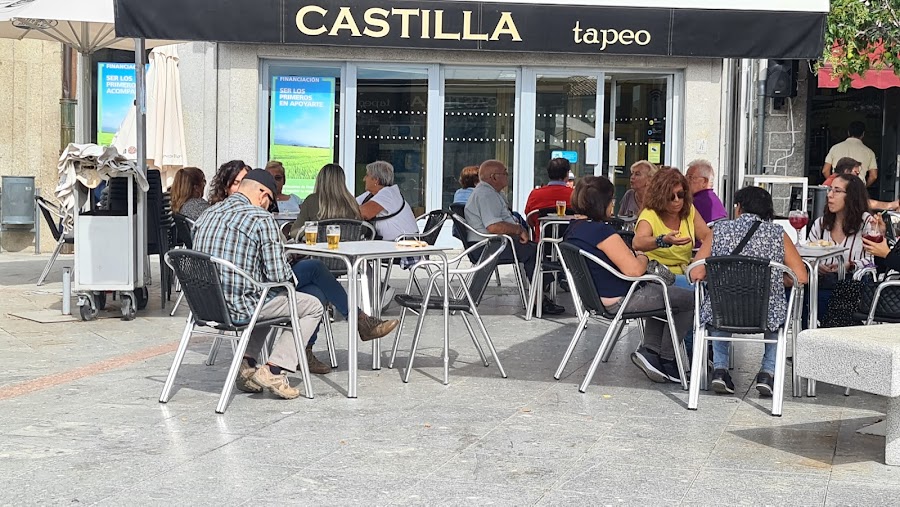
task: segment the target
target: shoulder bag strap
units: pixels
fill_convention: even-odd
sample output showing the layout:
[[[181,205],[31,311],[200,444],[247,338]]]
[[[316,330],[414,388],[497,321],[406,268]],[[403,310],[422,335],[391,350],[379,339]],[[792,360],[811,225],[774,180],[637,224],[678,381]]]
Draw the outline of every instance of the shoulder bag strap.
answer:
[[[404,199],[403,205],[396,212],[383,216],[377,216],[370,219],[369,222],[375,222],[391,218],[398,215],[402,211],[403,211],[407,204]]]
[[[761,223],[760,221],[754,221],[750,228],[743,238],[731,253],[732,256],[740,254],[740,253],[747,244],[752,236],[759,227]]]

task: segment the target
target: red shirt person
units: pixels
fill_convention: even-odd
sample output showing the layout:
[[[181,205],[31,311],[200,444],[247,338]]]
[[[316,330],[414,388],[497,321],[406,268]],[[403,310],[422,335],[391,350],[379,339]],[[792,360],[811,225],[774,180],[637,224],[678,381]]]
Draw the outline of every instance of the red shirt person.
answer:
[[[529,195],[524,210],[526,215],[532,211],[544,208],[555,208],[557,201],[565,201],[567,207],[571,207],[571,196],[573,189],[567,186],[566,180],[570,172],[570,164],[568,160],[563,158],[554,158],[549,163],[547,167],[547,171],[549,182],[544,186],[534,189]],[[537,230],[537,219],[536,215],[529,219],[529,225]]]

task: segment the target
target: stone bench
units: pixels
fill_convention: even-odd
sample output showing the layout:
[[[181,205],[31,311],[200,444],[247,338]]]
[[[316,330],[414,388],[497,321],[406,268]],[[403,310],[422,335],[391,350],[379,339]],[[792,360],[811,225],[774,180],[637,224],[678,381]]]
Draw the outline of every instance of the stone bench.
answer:
[[[834,328],[824,328],[802,331],[797,338],[795,367],[800,376],[887,397],[885,460],[888,465],[900,466],[900,324],[881,325]]]

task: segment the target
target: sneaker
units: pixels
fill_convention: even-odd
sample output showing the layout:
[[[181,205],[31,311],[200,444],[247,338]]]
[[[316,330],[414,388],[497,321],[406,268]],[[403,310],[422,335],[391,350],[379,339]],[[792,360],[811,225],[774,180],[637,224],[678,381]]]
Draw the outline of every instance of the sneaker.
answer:
[[[395,293],[394,287],[387,286],[383,294],[382,303],[382,311],[385,311],[390,305],[393,301]]]
[[[256,371],[252,378],[255,383],[276,396],[285,399],[292,399],[297,398],[300,394],[300,390],[291,386],[287,378],[287,371],[283,370],[281,374],[276,374],[272,373],[269,367],[259,367]]]
[[[395,319],[387,320],[383,320],[360,313],[358,321],[358,331],[362,341],[368,341],[382,337],[393,331],[399,325],[399,321]]]
[[[676,360],[667,360],[660,358],[660,363],[661,369],[669,381],[676,383],[681,383],[681,379]]]
[[[241,362],[237,378],[235,382],[235,387],[242,392],[251,393],[259,393],[263,390],[261,386],[254,382],[252,378],[256,372],[257,368],[250,366],[246,358],[243,358]]]
[[[565,312],[565,307],[555,304],[548,296],[544,296],[542,303],[542,313],[550,315],[559,315]]]
[[[643,371],[648,378],[654,382],[661,383],[665,383],[670,380],[663,371],[658,354],[644,347],[641,347],[631,354],[631,359],[634,364]]]
[[[331,367],[327,364],[320,361],[313,353],[311,344],[306,347],[306,353],[307,361],[310,373],[319,374],[327,374],[331,372]]]
[[[726,369],[716,369],[713,373],[713,377],[710,383],[710,386],[713,391],[720,394],[734,394],[734,385],[729,373]]]
[[[774,381],[773,376],[769,373],[761,370],[756,377],[756,382],[754,386],[762,397],[771,397],[773,394],[773,387]]]

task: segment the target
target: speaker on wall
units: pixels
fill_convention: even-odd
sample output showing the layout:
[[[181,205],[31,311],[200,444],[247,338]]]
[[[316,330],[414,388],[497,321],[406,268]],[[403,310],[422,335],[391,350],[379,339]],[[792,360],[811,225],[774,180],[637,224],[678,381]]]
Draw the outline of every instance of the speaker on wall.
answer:
[[[797,80],[799,68],[798,60],[780,60],[774,59],[768,61],[765,95],[768,97],[780,98],[793,97],[797,95]]]

